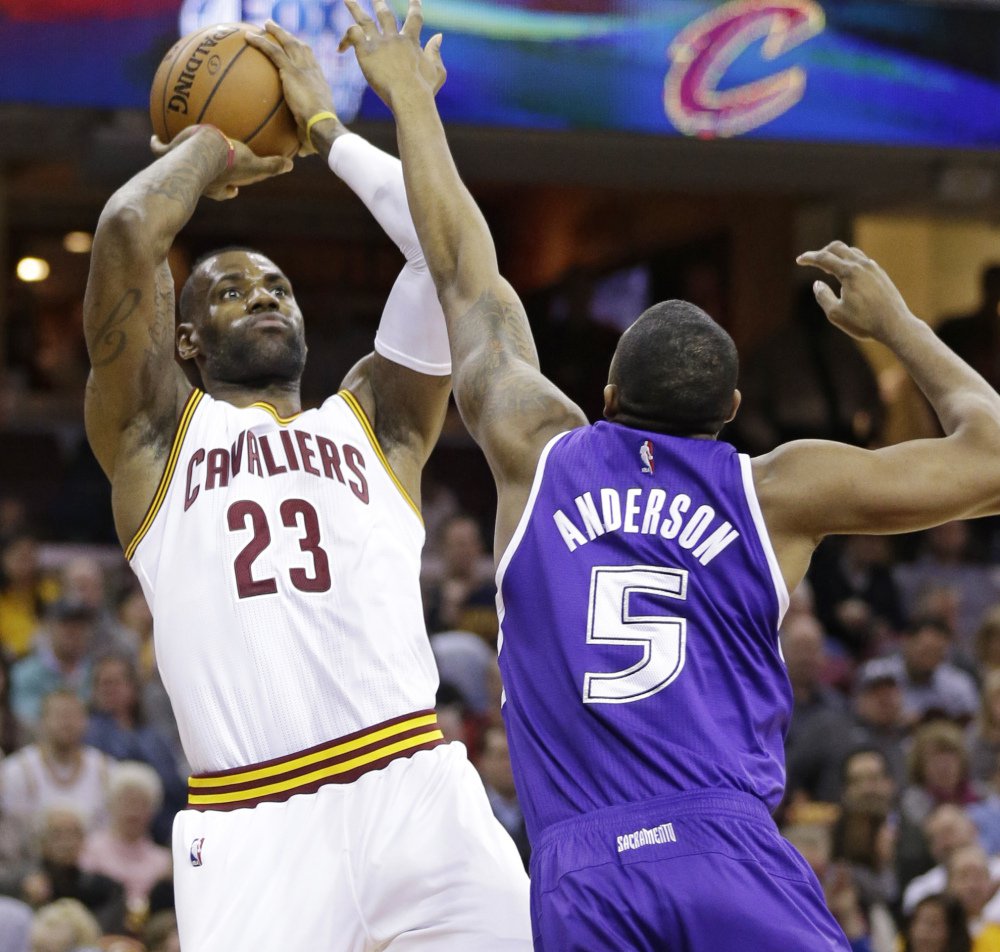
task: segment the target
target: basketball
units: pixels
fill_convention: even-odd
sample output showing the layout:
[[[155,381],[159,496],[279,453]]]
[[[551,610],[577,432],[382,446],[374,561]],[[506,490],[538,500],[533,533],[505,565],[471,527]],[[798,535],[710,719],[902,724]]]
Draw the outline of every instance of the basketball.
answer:
[[[231,138],[242,141],[260,156],[294,155],[299,146],[295,119],[285,103],[278,70],[267,56],[245,42],[247,32],[259,32],[258,28],[248,24],[236,23],[210,26],[181,38],[166,54],[154,76],[150,96],[150,116],[154,132],[165,144],[190,124],[211,123]]]

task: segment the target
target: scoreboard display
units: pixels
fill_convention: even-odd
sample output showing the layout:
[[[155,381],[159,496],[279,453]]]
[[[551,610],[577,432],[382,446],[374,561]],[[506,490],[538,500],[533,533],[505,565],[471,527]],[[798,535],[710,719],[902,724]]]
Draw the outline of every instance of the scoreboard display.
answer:
[[[448,122],[557,130],[612,130],[709,140],[739,137],[984,150],[1000,145],[1000,7],[950,2],[865,2],[846,0],[425,0],[426,35],[442,30],[449,80],[440,94],[441,113]],[[365,85],[351,54],[337,55],[336,46],[350,20],[339,0],[9,0],[0,0],[1,101],[100,107],[143,107],[156,63],[180,35],[216,22],[276,20],[312,44],[333,87],[338,110],[345,119],[385,117],[385,110]],[[391,0],[401,16],[406,0]]]

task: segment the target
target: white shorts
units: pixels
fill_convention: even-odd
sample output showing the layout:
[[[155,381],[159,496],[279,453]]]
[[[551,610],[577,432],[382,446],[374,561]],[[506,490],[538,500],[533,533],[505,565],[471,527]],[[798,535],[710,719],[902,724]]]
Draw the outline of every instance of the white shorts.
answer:
[[[181,946],[185,952],[369,952],[386,949],[410,952],[526,952],[532,948],[528,902],[528,881],[513,841],[493,816],[481,782],[460,744],[452,743],[398,759],[347,784],[330,784],[279,803],[269,802],[227,812],[186,810],[176,816],[173,833],[175,893]]]

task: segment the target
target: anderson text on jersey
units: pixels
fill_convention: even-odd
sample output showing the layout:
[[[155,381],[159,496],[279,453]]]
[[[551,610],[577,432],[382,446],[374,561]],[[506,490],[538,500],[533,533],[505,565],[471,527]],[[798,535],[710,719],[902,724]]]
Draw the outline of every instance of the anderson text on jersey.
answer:
[[[702,565],[706,565],[741,535],[730,522],[718,519],[715,508],[703,504],[692,510],[693,500],[685,493],[675,494],[667,507],[668,493],[660,488],[651,489],[631,488],[623,496],[617,489],[605,487],[596,494],[587,492],[575,498],[577,523],[559,508],[552,515],[560,534],[570,552],[611,531],[659,536],[667,540],[674,540],[685,549],[691,550]]]

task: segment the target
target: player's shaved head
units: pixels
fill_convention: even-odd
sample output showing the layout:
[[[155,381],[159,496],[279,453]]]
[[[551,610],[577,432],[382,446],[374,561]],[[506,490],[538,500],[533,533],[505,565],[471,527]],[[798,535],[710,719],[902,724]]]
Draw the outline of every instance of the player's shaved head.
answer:
[[[679,435],[716,434],[732,416],[738,371],[738,358],[735,345],[729,334],[705,312],[687,301],[669,300],[650,307],[622,335],[611,362],[609,381],[617,390],[617,405],[613,419],[624,424]]]

